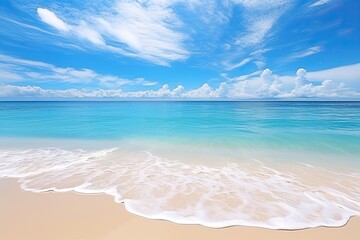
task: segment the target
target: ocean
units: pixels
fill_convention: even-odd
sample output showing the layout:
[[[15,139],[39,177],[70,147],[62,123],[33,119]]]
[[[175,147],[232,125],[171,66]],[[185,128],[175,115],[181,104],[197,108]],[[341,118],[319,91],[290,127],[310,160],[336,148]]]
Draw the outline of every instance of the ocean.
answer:
[[[360,215],[360,102],[292,102],[251,101],[247,102],[165,101],[149,101],[85,102],[0,102],[0,177],[18,178],[24,190],[36,192],[56,191],[60,192],[73,191],[84,193],[103,193],[113,196],[116,202],[123,203],[128,211],[151,219],[162,219],[185,224],[200,224],[215,228],[237,225],[262,227],[274,229],[297,229],[321,226],[342,226],[353,216]]]

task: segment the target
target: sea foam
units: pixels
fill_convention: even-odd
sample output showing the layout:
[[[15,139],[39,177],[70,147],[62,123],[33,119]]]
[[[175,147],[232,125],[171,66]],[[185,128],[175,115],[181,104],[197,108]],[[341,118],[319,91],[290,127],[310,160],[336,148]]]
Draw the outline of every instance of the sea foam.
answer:
[[[0,150],[0,177],[11,177],[19,179],[24,190],[36,192],[55,191],[59,192],[74,191],[84,193],[104,193],[113,196],[116,202],[123,202],[128,211],[151,219],[163,219],[184,224],[199,224],[216,228],[238,225],[263,227],[273,229],[298,229],[321,226],[343,226],[351,216],[360,215],[360,174],[356,172],[351,174],[338,173],[298,163],[293,170],[287,167],[281,168],[270,167],[256,160],[243,163],[228,163],[216,166],[200,164],[193,164],[162,158],[147,151],[134,151],[117,148],[106,149],[99,151],[71,150],[56,148],[38,148],[23,150]]]

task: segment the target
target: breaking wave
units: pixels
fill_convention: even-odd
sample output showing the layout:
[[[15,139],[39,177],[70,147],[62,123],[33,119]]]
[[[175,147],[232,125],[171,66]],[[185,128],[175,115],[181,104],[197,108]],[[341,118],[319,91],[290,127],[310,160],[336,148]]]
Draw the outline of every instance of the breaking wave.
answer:
[[[216,228],[238,225],[253,226],[275,229],[297,229],[321,226],[343,226],[353,215],[360,215],[360,173],[345,174],[333,172],[305,164],[298,164],[294,169],[269,167],[258,161],[250,161],[246,163],[229,163],[217,166],[185,163],[179,161],[164,159],[149,152],[139,152],[115,148],[98,151],[68,150],[57,148],[39,148],[23,150],[0,150],[0,177],[11,177],[20,179],[21,185],[24,190],[35,192],[55,191],[59,192],[74,191],[84,193],[104,193],[113,196],[116,202],[123,202],[128,211],[151,219],[163,219],[182,224],[199,224]]]

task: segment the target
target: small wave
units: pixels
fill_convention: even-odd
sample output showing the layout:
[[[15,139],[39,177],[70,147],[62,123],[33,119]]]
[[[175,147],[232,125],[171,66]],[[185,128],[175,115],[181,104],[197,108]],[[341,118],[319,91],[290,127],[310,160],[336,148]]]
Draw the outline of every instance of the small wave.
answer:
[[[34,192],[55,191],[59,192],[74,191],[85,193],[105,193],[113,196],[116,202],[123,202],[128,211],[151,219],[163,219],[185,224],[199,224],[216,228],[238,225],[263,227],[273,229],[297,229],[321,226],[343,226],[351,216],[360,215],[360,176],[356,174],[340,174],[306,166],[306,175],[299,171],[284,171],[266,166],[259,161],[250,161],[246,163],[233,163],[220,166],[207,166],[163,159],[148,152],[138,152],[116,148],[98,151],[68,150],[57,148],[39,148],[24,150],[0,150],[0,177],[10,177],[19,178],[23,189]],[[299,163],[297,169],[302,167]]]

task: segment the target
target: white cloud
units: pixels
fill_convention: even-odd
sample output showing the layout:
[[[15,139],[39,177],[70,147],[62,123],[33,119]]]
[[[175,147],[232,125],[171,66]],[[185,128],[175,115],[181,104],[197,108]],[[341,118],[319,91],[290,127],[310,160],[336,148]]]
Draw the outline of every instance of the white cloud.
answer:
[[[337,67],[334,68],[317,71],[309,72],[307,74],[307,78],[312,81],[318,82],[323,80],[324,79],[329,79],[340,82],[344,82],[346,85],[355,89],[359,89],[360,87],[360,63],[355,64]]]
[[[299,52],[295,53],[291,56],[289,57],[292,58],[301,58],[316,54],[324,50],[320,47],[322,46],[314,46],[309,48],[304,51]]]
[[[39,97],[43,96],[44,91],[42,88],[34,86],[24,86],[4,85],[0,85],[0,97],[30,97],[34,96],[35,97]]]
[[[105,87],[113,88],[125,85],[140,85],[149,86],[157,84],[156,82],[146,80],[142,78],[137,78],[132,80],[116,76],[100,74],[90,69],[82,68],[84,69],[77,69],[69,67],[58,67],[47,63],[22,59],[0,54],[0,82],[22,81],[26,81],[30,80],[38,82],[41,81],[52,81],[72,83],[96,83]]]
[[[166,83],[160,89],[156,91],[152,90],[127,92],[122,91],[121,89],[109,90],[100,89],[96,90],[75,89],[57,90],[44,89],[37,86],[28,86],[0,85],[0,97],[25,97],[48,98],[168,98],[181,97],[182,95],[183,87],[180,85],[175,88],[172,91]]]
[[[152,86],[158,83],[141,78],[136,78],[131,80],[111,75],[102,75],[90,69],[81,69],[58,67],[46,63],[16,58],[0,54],[0,68],[1,96],[6,97],[26,96],[33,97],[84,97],[99,98],[103,97],[122,98],[184,98],[197,99],[226,98],[237,99],[260,98],[278,98],[311,97],[324,98],[351,97],[356,98],[360,97],[360,81],[358,73],[360,72],[360,63],[341,67],[314,72],[308,72],[303,68],[299,68],[293,76],[280,76],[275,74],[269,69],[231,78],[226,74],[222,75],[225,81],[221,83],[216,87],[212,87],[207,82],[198,88],[186,90],[181,84],[172,90],[169,85],[165,84],[159,90],[149,90],[125,92],[119,88],[125,85],[135,85]],[[6,85],[6,83],[26,80],[33,80],[33,82],[51,81],[55,81],[83,83],[96,83],[100,86],[111,88],[115,88],[115,90],[109,90],[101,89],[92,91],[84,89],[53,90],[45,89],[35,86],[24,86]]]
[[[0,63],[5,64],[7,64],[7,67],[9,67],[11,63],[12,64],[21,65],[33,67],[37,67],[41,68],[42,67],[46,68],[52,66],[49,64],[41,62],[17,58],[2,54],[0,54]]]
[[[256,65],[258,69],[263,69],[266,65],[265,60],[263,56],[263,54],[269,51],[271,49],[258,49],[249,53],[247,57],[242,59],[241,61],[237,62],[230,58],[222,62],[222,64],[227,72],[241,67],[247,65],[248,63],[252,63]]]
[[[271,99],[298,98],[360,98],[360,92],[353,90],[348,87],[344,83],[328,79],[323,80],[318,84],[314,84],[307,79],[308,74],[304,68],[299,68],[294,76],[279,76],[275,74],[269,69],[265,69],[260,75],[249,77],[245,80],[223,82],[216,88],[211,87],[207,82],[198,88],[186,91],[181,84],[172,90],[167,83],[157,90],[130,91],[126,92],[120,89],[110,90],[100,89],[96,90],[76,89],[56,90],[44,89],[37,86],[26,86],[4,85],[0,86],[0,97],[7,98],[15,97],[18,98],[24,97],[41,98],[115,98],[119,99],[134,98],[178,99],[221,99],[225,98],[234,99],[260,99],[264,98]]]
[[[76,33],[79,37],[89,41],[94,44],[97,45],[106,45],[106,44],[103,38],[100,33],[88,26],[85,22],[81,22],[81,24],[80,25],[73,28]]]
[[[191,54],[184,48],[184,42],[188,38],[187,34],[178,30],[182,27],[182,23],[170,7],[173,2],[153,1],[117,1],[109,10],[96,14],[90,14],[79,16],[71,21],[74,24],[68,24],[63,21],[53,12],[47,9],[42,8],[38,8],[38,14],[41,20],[63,32],[69,36],[84,39],[106,50],[119,54],[142,59],[161,65],[167,65],[172,61],[177,61],[186,59]]]
[[[224,67],[225,65],[225,70],[229,71],[243,66],[252,61],[252,58],[248,57],[246,58],[245,58],[238,63],[232,64],[227,62],[223,62]]]
[[[259,75],[263,72],[261,71],[255,71],[255,72],[248,74],[238,76],[231,78],[227,77],[227,75],[223,74],[223,77],[229,82],[237,82],[246,80],[252,78],[256,76],[261,76]]]
[[[8,83],[9,82],[15,81],[20,81],[22,79],[21,75],[11,72],[10,72],[6,70],[0,66],[0,83],[2,79],[6,79]]]
[[[243,23],[245,27],[246,31],[240,35],[236,42],[236,43],[242,47],[247,47],[257,45],[262,43],[266,36],[272,28],[276,22],[289,6],[293,2],[290,0],[272,0],[268,1],[256,0],[234,0],[234,4],[239,4],[243,6],[245,10],[243,14]]]
[[[235,62],[235,64],[229,64],[229,68],[239,62],[239,58],[244,58],[242,50],[249,48],[262,49],[266,39],[271,38],[271,31],[278,20],[291,5],[294,0],[271,0],[267,1],[257,0],[240,0],[220,1],[210,0],[206,1],[184,0],[144,0],[140,1],[118,0],[113,0],[106,3],[106,7],[102,7],[97,4],[89,4],[90,8],[80,9],[67,9],[56,8],[52,9],[38,8],[38,15],[42,21],[59,30],[61,36],[68,38],[76,45],[86,49],[94,47],[117,54],[145,60],[160,65],[168,65],[172,62],[186,60],[193,54],[202,54],[207,51],[213,51],[213,47],[219,45],[219,41],[227,24],[233,16],[234,8],[241,8],[239,29],[234,31],[226,44],[229,48],[224,55],[233,55],[228,62]],[[264,66],[264,60],[254,56],[252,60],[259,66]],[[199,46],[197,42],[199,37],[208,39]],[[88,41],[88,44],[80,44],[84,40]],[[95,12],[91,7],[98,7]]]
[[[102,28],[98,30],[104,35],[109,37],[113,40],[125,45],[123,48],[141,58],[146,59],[159,64],[165,65],[170,61],[182,60],[188,57],[189,53],[183,46],[183,43],[188,36],[174,29],[179,28],[182,24],[171,9],[167,6],[159,4],[142,4],[138,2],[132,2],[118,2],[115,14],[108,16],[103,16],[95,17],[97,24]]]
[[[4,16],[0,16],[1,21],[4,23],[6,23],[6,22],[16,26],[16,28],[12,26],[12,27],[16,29],[16,33],[18,33],[18,28],[23,28],[20,30],[29,29],[34,30],[37,32],[45,33],[47,34],[51,34],[51,33],[40,28],[36,26],[30,24],[24,23],[13,18],[6,17]],[[9,29],[6,29],[7,34],[8,33],[10,32]],[[23,34],[26,32],[24,31],[21,33]]]
[[[56,28],[68,36],[74,36],[80,39],[83,39],[88,41],[92,43],[93,44],[102,46],[105,45],[104,39],[103,38],[99,32],[91,27],[84,21],[81,20],[78,25],[74,25],[68,24],[66,23],[62,20],[53,12],[47,9],[39,8],[38,7],[37,12],[41,20],[42,21],[47,24],[51,26]]]
[[[219,98],[224,98],[228,97],[229,91],[229,87],[227,83],[223,82],[222,82],[218,88],[214,90],[213,96]]]
[[[332,0],[316,0],[316,1],[308,6],[311,8],[321,6],[325,4],[327,4]]]
[[[248,25],[248,31],[237,39],[236,44],[239,45],[244,48],[247,47],[256,45],[262,43],[266,35],[272,27],[278,17],[268,16],[266,17],[264,16],[260,18],[255,18],[250,20],[249,19],[247,23]]]
[[[197,89],[191,90],[185,93],[184,96],[188,97],[189,98],[208,98],[213,97],[213,90],[208,83],[206,83],[201,86],[201,87]]]
[[[136,78],[135,80],[136,84],[146,86],[153,86],[158,84],[157,82],[146,80],[143,78]]]
[[[345,86],[345,84],[341,82],[337,82],[328,79],[321,81],[319,85],[314,85],[308,81],[307,76],[307,72],[304,68],[299,68],[296,73],[295,84],[295,88],[289,92],[285,92],[281,94],[281,97],[301,97],[299,98],[306,97],[324,97],[328,98],[335,97],[353,97],[360,96],[360,93],[357,93],[349,88]]]
[[[231,0],[232,4],[241,9],[239,26],[238,30],[234,32],[235,38],[233,42],[228,42],[226,46],[225,51],[229,53],[223,63],[226,70],[231,70],[244,65],[245,63],[252,62],[260,69],[264,68],[266,64],[263,54],[269,50],[266,46],[269,41],[273,37],[275,32],[274,27],[280,18],[292,5],[294,1],[292,0],[272,0],[268,1],[258,0]],[[246,62],[239,62],[238,59],[246,59]],[[237,61],[239,65],[236,64]]]
[[[257,96],[262,97],[272,97],[276,96],[280,94],[282,90],[281,88],[283,85],[279,80],[277,75],[274,75],[272,71],[269,69],[265,69],[260,75],[260,76],[261,81],[262,79],[261,86],[257,88],[254,92],[255,92]]]
[[[255,10],[261,9],[265,10],[280,6],[288,3],[290,1],[286,0],[269,0],[265,1],[261,0],[233,0],[234,3],[241,4],[247,8],[252,9],[257,9]]]
[[[261,78],[266,82],[272,82],[274,77],[272,72],[271,70],[267,68],[267,69],[264,70],[260,75]]]
[[[41,20],[45,23],[59,30],[64,31],[68,31],[70,30],[70,26],[68,25],[59,18],[58,18],[54,12],[50,11],[47,9],[42,8],[38,8],[37,11],[38,14]]]
[[[289,93],[286,93],[282,94],[282,97],[291,97],[308,98],[310,97],[325,98],[350,97],[360,97],[360,93],[359,92],[355,92],[346,87],[343,83],[335,83],[334,81],[330,80],[325,80],[319,85],[315,86],[311,83],[300,86],[296,88]]]
[[[307,80],[306,77],[307,71],[305,69],[301,68],[299,68],[296,73],[295,84],[295,89],[297,89],[301,87],[305,84]]]
[[[234,98],[305,98],[309,97],[322,98],[345,98],[349,97],[358,98],[360,97],[360,86],[354,87],[348,84],[351,81],[344,81],[341,79],[349,79],[353,80],[357,79],[359,83],[359,77],[355,74],[359,71],[360,64],[354,64],[356,65],[345,66],[333,69],[325,70],[317,72],[308,72],[303,68],[298,69],[295,76],[279,76],[274,74],[270,69],[265,69],[260,75],[258,72],[251,74],[228,79],[229,84],[227,97]],[[315,81],[312,79],[315,75],[319,78]]]
[[[174,96],[178,96],[178,97],[182,96],[182,95],[184,91],[184,87],[182,85],[178,85],[172,92],[173,92]]]

